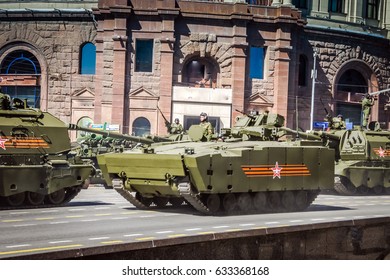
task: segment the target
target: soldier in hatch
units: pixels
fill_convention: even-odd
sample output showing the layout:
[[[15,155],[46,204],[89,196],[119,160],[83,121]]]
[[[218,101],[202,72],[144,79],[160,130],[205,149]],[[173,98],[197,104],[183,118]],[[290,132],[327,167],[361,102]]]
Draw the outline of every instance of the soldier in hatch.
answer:
[[[213,128],[210,122],[208,122],[208,117],[206,113],[202,112],[200,115],[200,121],[199,126],[203,128],[204,130],[204,137],[208,140],[206,141],[210,141],[213,133]]]

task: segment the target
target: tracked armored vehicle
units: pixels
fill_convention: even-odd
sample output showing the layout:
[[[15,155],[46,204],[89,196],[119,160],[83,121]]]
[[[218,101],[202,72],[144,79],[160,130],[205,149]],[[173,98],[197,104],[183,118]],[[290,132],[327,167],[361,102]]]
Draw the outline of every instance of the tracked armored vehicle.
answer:
[[[167,205],[178,206],[185,202],[204,214],[251,212],[295,211],[306,209],[316,197],[321,190],[333,188],[334,160],[334,150],[322,146],[321,141],[282,141],[284,117],[274,114],[261,114],[259,115],[248,115],[241,117],[233,128],[223,130],[223,135],[214,141],[201,142],[203,133],[200,126],[192,126],[189,130],[189,135],[193,141],[144,145],[138,149],[121,153],[111,153],[98,156],[98,161],[108,185],[119,183],[115,188],[121,195],[138,208],[145,209],[155,206],[163,208]]]
[[[73,199],[84,185],[85,182],[94,171],[94,167],[90,161],[81,159],[71,152],[71,143],[69,138],[67,125],[49,113],[28,107],[20,100],[16,100],[19,106],[15,107],[7,103],[0,108],[0,209],[51,206],[63,205]]]
[[[373,194],[377,195],[382,194],[390,194],[390,131],[379,129],[379,126],[373,123],[369,126],[374,130],[368,130],[362,129],[359,125],[350,130],[344,129],[332,129],[328,131],[313,131],[308,133],[298,132],[303,138],[315,140],[322,140],[325,145],[334,148],[336,152],[335,163],[335,184],[334,189],[340,194],[347,195],[364,194]],[[297,133],[294,130],[289,133]]]

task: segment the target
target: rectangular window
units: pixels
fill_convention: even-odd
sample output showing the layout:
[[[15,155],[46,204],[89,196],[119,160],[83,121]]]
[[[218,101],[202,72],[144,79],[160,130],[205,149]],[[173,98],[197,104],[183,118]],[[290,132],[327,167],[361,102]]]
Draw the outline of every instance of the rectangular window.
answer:
[[[264,72],[265,52],[265,48],[261,47],[255,47],[251,46],[250,49],[249,57],[250,61],[250,78],[264,79]]]
[[[343,12],[342,7],[343,9],[343,1],[341,0],[329,0],[329,10],[330,12],[341,13]]]
[[[307,0],[293,0],[292,3],[296,8],[303,9],[307,9]]]
[[[378,19],[378,12],[379,4],[379,0],[367,0],[366,5],[366,18],[371,19]]]
[[[153,66],[153,39],[147,40],[136,39],[136,53],[135,72],[152,72]]]

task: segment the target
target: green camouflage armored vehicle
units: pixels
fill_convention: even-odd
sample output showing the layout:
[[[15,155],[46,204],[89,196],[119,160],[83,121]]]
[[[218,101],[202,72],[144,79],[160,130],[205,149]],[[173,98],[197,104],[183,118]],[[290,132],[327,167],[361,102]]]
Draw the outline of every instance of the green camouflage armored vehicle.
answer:
[[[362,129],[360,126],[356,126],[352,129],[331,129],[328,131],[314,131],[307,133],[298,132],[302,137],[314,140],[322,140],[325,145],[335,149],[336,154],[335,163],[335,190],[339,193],[344,195],[365,194],[390,194],[390,132],[388,131],[379,129],[379,126],[374,123],[370,126],[373,130]],[[296,133],[294,130],[289,132]]]
[[[0,108],[0,208],[13,208],[52,205],[61,205],[68,202],[76,196],[94,170],[92,163],[81,159],[70,152],[71,148],[67,125],[49,113],[31,108],[27,108],[26,103],[18,99],[14,99],[16,107],[7,102],[3,103]]]
[[[274,114],[259,114],[241,117],[233,128],[224,130],[218,139],[208,142],[194,141],[202,139],[203,132],[199,126],[192,126],[188,133],[193,141],[151,144],[123,153],[111,153],[98,156],[98,162],[109,185],[120,183],[114,188],[132,204],[141,209],[146,209],[153,205],[159,207],[168,205],[177,206],[185,202],[201,212],[208,214],[221,213],[283,211],[293,211],[306,209],[316,197],[321,190],[333,188],[334,160],[334,150],[322,146],[321,141],[300,141],[280,140],[285,133],[282,128],[284,121],[282,116]]]

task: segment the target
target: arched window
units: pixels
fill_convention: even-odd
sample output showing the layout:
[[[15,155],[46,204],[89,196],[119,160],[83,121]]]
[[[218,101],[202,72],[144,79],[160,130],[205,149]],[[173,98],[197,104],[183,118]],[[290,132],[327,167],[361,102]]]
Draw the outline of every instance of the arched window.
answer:
[[[360,103],[364,94],[368,92],[368,81],[361,72],[354,69],[348,69],[341,75],[338,81],[335,94],[336,108],[336,114],[342,114],[344,118],[347,122],[351,122],[356,125],[359,125],[361,121],[361,105]]]
[[[305,56],[304,55],[300,55],[299,60],[299,66],[298,81],[298,85],[301,86],[306,86],[307,84],[307,60]]]
[[[80,74],[95,74],[96,72],[96,47],[94,44],[90,43],[85,43],[85,44],[81,46],[80,55],[80,64],[79,71],[80,69]]]
[[[150,131],[151,125],[149,120],[143,117],[138,117],[138,118],[134,120],[132,127],[132,135],[137,136],[141,136],[150,134]]]
[[[1,62],[0,73],[11,77],[12,75],[14,81],[16,81],[13,85],[3,86],[1,91],[9,95],[13,98],[27,99],[28,106],[38,108],[40,107],[40,85],[41,67],[36,57],[28,51],[22,50],[18,50],[10,53]]]

